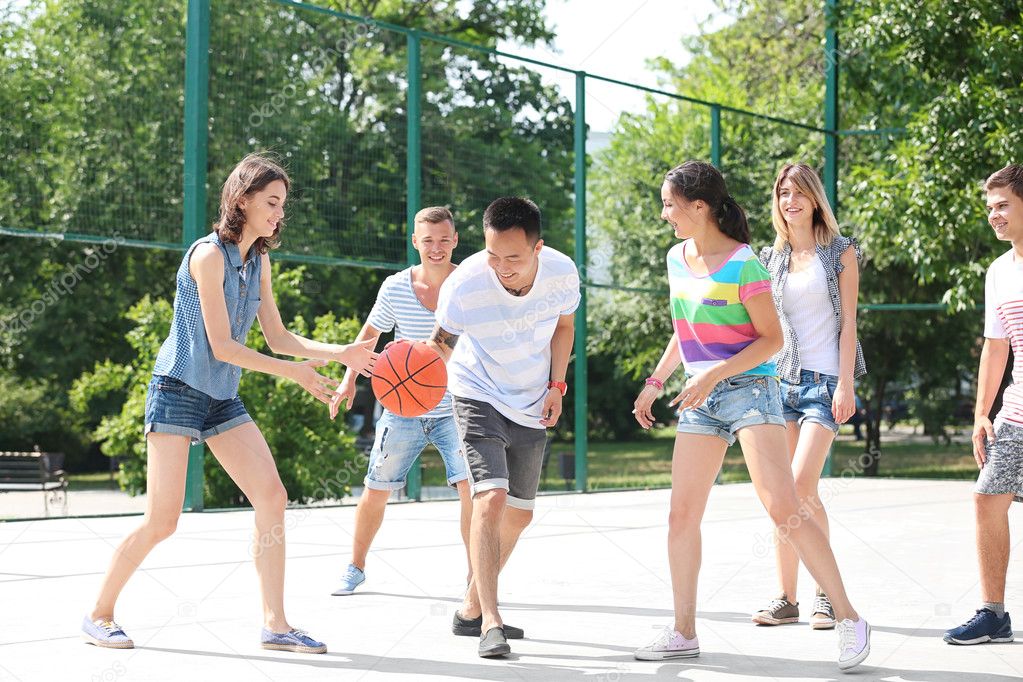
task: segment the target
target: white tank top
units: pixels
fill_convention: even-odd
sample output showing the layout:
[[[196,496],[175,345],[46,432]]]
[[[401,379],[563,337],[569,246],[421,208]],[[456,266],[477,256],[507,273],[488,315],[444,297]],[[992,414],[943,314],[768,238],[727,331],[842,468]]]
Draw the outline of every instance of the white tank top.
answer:
[[[838,334],[823,265],[818,257],[814,257],[809,267],[802,271],[788,273],[783,294],[783,307],[797,337],[801,369],[837,376],[839,371]]]

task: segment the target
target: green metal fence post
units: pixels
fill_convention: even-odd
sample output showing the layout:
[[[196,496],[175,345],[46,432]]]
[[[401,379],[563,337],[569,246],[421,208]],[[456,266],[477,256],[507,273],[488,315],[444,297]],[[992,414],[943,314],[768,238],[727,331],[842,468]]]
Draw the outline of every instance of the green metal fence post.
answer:
[[[421,198],[421,55],[420,34],[413,30],[406,34],[407,52],[407,162],[406,166],[407,214],[406,259],[409,267],[418,263],[418,254],[412,244],[411,239],[414,229],[414,217],[420,208]],[[417,501],[421,500],[422,475],[421,468],[421,457],[418,457],[408,473],[407,486],[407,496]]]
[[[711,106],[710,110],[711,120],[710,118],[711,163],[720,170],[721,166],[721,127],[720,123],[721,107],[716,104]]]
[[[184,110],[183,226],[182,241],[185,247],[198,239],[206,226],[206,198],[208,123],[209,44],[210,0],[189,0],[187,10]],[[204,445],[194,445],[189,448],[185,495],[183,507],[186,511],[202,511],[204,507]]]
[[[836,0],[825,0],[825,72],[826,84],[824,108],[825,145],[824,184],[827,197],[834,213],[838,215],[838,198],[837,183],[839,144],[838,128],[839,122],[839,65],[838,40],[835,20]],[[832,452],[830,448],[822,470],[822,476],[830,477],[832,473]]]
[[[575,483],[577,492],[585,492],[588,487],[588,432],[587,343],[587,288],[583,285],[580,289],[581,299],[575,315],[575,337],[574,341],[575,359],[574,389],[575,405]],[[574,189],[575,226],[574,249],[575,262],[583,282],[588,281],[586,238],[586,121],[585,113],[586,73],[580,70],[576,75],[574,130],[574,154],[575,158]]]

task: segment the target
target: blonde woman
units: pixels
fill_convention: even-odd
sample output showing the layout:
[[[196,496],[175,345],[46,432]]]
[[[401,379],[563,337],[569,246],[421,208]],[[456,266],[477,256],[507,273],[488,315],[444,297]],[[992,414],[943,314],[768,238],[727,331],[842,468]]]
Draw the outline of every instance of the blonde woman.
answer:
[[[777,175],[773,190],[772,221],[777,235],[773,246],[762,249],[760,259],[771,275],[773,301],[783,328],[784,345],[775,358],[779,376],[793,476],[801,506],[800,523],[810,518],[828,534],[828,520],[818,495],[818,485],[823,465],[839,426],[855,414],[854,380],[867,372],[856,332],[856,309],[858,297],[860,249],[853,239],[842,236],[817,173],[805,163],[786,164]],[[774,530],[780,595],[751,617],[754,622],[765,626],[799,622],[797,583],[799,557],[786,538],[792,529],[782,526]],[[836,626],[835,614],[829,598],[818,585],[810,622],[812,629],[829,629]]]

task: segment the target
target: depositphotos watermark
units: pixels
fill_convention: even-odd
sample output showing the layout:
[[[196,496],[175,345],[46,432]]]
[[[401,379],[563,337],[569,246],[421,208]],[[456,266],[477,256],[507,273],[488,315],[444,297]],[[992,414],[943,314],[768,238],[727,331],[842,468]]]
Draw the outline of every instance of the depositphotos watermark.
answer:
[[[9,332],[15,334],[23,333],[29,330],[40,316],[50,307],[66,296],[72,294],[75,288],[90,274],[99,268],[125,241],[121,233],[114,233],[113,237],[103,241],[99,248],[88,250],[82,262],[67,266],[65,270],[51,279],[43,288],[42,293],[12,316],[4,320],[0,320],[0,333]]]

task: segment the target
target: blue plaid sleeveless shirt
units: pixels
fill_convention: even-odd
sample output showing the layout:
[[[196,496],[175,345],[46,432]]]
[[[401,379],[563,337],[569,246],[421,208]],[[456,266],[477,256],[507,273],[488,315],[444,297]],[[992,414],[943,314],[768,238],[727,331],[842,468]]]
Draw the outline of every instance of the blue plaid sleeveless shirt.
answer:
[[[224,291],[232,338],[243,345],[257,314],[260,303],[261,256],[251,250],[248,259],[243,261],[237,244],[223,244],[215,231],[190,245],[176,274],[176,290],[170,334],[161,347],[153,371],[154,376],[167,376],[175,378],[215,399],[226,400],[236,397],[242,370],[238,366],[215,359],[204,326],[197,285],[189,270],[190,257],[197,245],[211,242],[221,250],[224,261]]]

